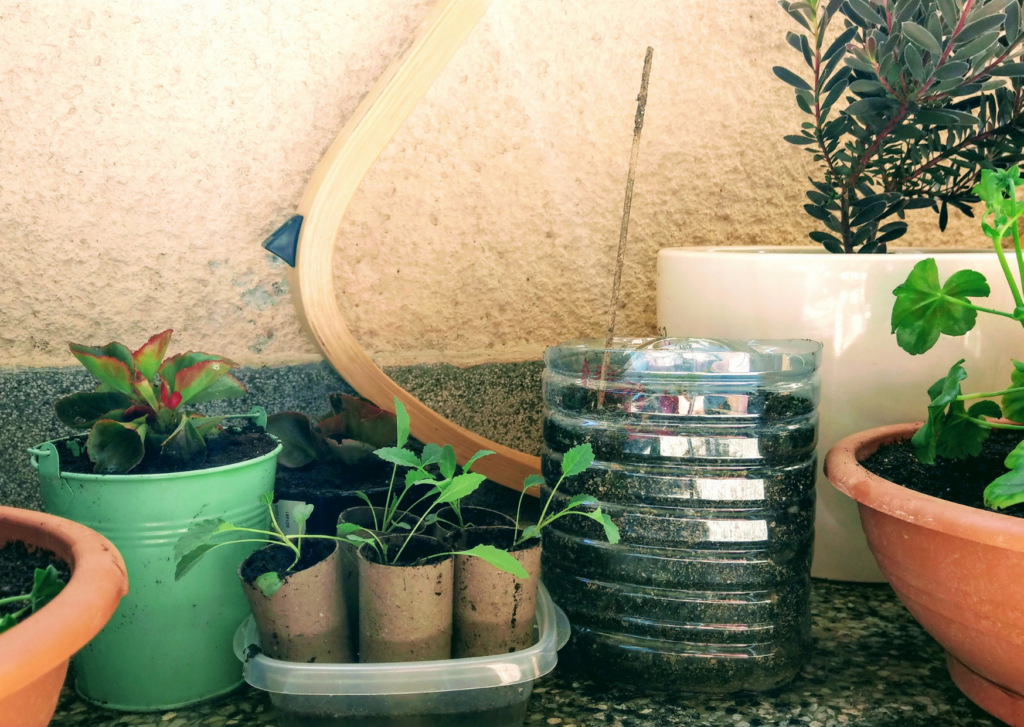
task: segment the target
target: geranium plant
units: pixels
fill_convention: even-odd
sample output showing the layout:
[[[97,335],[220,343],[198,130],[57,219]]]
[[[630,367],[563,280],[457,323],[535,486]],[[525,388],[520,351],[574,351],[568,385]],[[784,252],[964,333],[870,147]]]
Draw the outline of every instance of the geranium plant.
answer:
[[[25,604],[18,610],[0,617],[0,633],[9,630],[18,624],[23,617],[36,612],[48,603],[61,592],[65,585],[54,565],[49,565],[44,569],[36,568],[34,573],[33,586],[29,593],[0,599],[0,606],[14,606],[18,604]]]
[[[56,416],[63,424],[79,429],[90,429],[85,449],[99,474],[125,474],[139,464],[149,448],[158,450],[160,459],[176,466],[198,467],[206,460],[206,438],[217,433],[225,416],[204,417],[190,409],[194,404],[243,396],[248,391],[229,371],[237,365],[223,356],[198,352],[187,352],[165,358],[173,330],[167,330],[154,336],[134,352],[116,341],[103,346],[70,345],[71,352],[101,384],[93,391],[76,393],[56,401]]]
[[[790,143],[805,147],[824,172],[821,180],[812,180],[805,211],[828,229],[810,232],[810,238],[835,253],[886,252],[886,244],[906,233],[905,209],[930,207],[939,213],[939,229],[945,229],[950,205],[972,217],[970,204],[979,200],[973,190],[982,169],[1005,168],[1024,159],[1024,101],[1021,90],[1024,68],[1020,58],[1024,37],[1019,0],[781,0],[780,6],[809,33],[787,33],[787,42],[800,53],[808,69],[800,74],[779,66],[772,69],[779,78],[795,88],[797,106],[808,116],[798,133],[784,137]],[[833,20],[842,18],[843,28],[833,30]]]
[[[905,282],[894,291],[896,302],[892,312],[892,329],[901,348],[914,355],[921,354],[932,348],[942,335],[961,336],[973,329],[979,313],[1002,316],[1024,323],[1024,262],[1017,223],[1024,212],[1024,201],[1017,200],[1017,189],[1021,184],[1018,166],[1005,171],[985,170],[972,192],[986,204],[981,227],[993,245],[1015,304],[1014,311],[1002,311],[976,305],[970,299],[989,297],[990,287],[983,274],[970,270],[960,270],[940,284],[935,260],[930,258],[917,263]],[[1024,426],[998,420],[1005,417],[1015,422],[1024,422],[1024,362],[1013,360],[1009,387],[999,391],[970,394],[962,393],[961,382],[968,377],[962,359],[952,366],[947,375],[929,388],[928,420],[912,439],[919,461],[932,464],[937,456],[959,459],[978,455],[993,429],[1024,431]],[[984,502],[989,508],[1000,509],[1024,502],[1024,445],[1023,441],[1007,458],[1005,463],[1010,471],[996,479],[985,489]],[[1008,238],[1012,240],[1015,266],[1007,258],[1002,242]]]

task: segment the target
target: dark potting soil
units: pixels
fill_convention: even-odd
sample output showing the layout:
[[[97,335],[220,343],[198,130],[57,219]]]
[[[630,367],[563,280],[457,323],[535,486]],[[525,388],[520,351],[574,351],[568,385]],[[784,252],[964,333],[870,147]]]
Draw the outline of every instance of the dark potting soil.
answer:
[[[440,563],[452,556],[434,557],[447,552],[451,549],[440,541],[433,538],[417,535],[412,537],[411,541],[403,548],[403,544],[406,539],[406,535],[392,535],[383,540],[388,546],[388,553],[390,557],[402,548],[402,554],[400,559],[386,565],[401,567],[406,567]],[[381,559],[376,549],[364,545],[359,551],[369,562],[381,565]]]
[[[321,463],[315,461],[299,468],[290,468],[279,465],[275,486],[276,495],[282,499],[301,499],[301,495],[309,493],[349,492],[388,486],[391,474],[392,466],[375,457],[367,459],[366,464],[348,465]]]
[[[514,544],[518,531],[512,527],[504,527],[486,526],[484,527],[472,527],[461,530],[458,545],[459,549],[470,549],[479,545],[490,545],[511,552],[517,552],[530,549],[541,545],[541,538],[538,536],[517,545]]]
[[[282,581],[286,581],[288,575],[309,569],[328,558],[335,550],[336,542],[317,539],[314,540],[304,540],[301,545],[301,556],[297,565],[290,570],[294,557],[293,551],[283,545],[272,545],[257,551],[243,562],[241,569],[241,577],[251,586],[259,576],[271,572],[277,572]]]
[[[1007,472],[1004,462],[1005,458],[1021,441],[1020,433],[994,429],[977,457],[958,460],[937,457],[933,465],[922,464],[917,458],[911,441],[907,440],[884,445],[860,463],[869,471],[885,479],[918,492],[958,504],[986,510],[983,495],[985,489],[993,480]],[[1024,503],[999,511],[1002,515],[1024,518]]]
[[[0,600],[10,597],[24,595],[31,592],[34,581],[34,573],[37,568],[43,569],[52,564],[56,569],[62,581],[66,584],[70,581],[70,569],[57,555],[50,551],[42,549],[30,550],[22,541],[12,541],[0,547]],[[25,602],[14,602],[0,607],[0,617],[19,611],[26,606]]]
[[[200,465],[170,466],[160,458],[160,449],[147,443],[144,459],[127,474],[132,476],[194,471],[229,465],[257,458],[271,452],[277,447],[277,443],[260,428],[252,425],[242,428],[226,428],[219,434],[207,439],[206,460]],[[67,472],[93,474],[95,466],[86,452],[86,434],[57,443],[61,470]],[[76,457],[70,445],[71,440],[77,442],[80,450]]]

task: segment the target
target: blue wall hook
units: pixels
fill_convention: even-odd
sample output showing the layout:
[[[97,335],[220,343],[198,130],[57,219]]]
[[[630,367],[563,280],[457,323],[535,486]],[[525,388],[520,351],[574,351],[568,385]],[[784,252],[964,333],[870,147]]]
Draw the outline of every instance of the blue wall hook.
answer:
[[[276,256],[294,268],[296,257],[299,234],[303,219],[303,215],[295,215],[283,224],[263,241],[262,247]]]

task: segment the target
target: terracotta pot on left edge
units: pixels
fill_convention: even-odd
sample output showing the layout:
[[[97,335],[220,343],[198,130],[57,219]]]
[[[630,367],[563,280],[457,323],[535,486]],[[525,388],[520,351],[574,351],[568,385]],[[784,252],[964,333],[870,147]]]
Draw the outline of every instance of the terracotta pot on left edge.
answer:
[[[884,575],[910,613],[946,651],[948,668],[955,683],[970,699],[992,715],[1014,727],[1024,727],[1024,519],[948,502],[898,485],[873,474],[859,464],[882,445],[911,438],[922,424],[914,423],[875,428],[844,438],[828,452],[824,469],[833,486],[858,501],[861,520],[870,547]]]
[[[52,551],[68,564],[72,574],[69,582],[59,595],[43,608],[0,636],[0,725],[17,725],[21,727],[41,727],[48,724],[55,710],[71,656],[92,639],[110,619],[128,588],[125,564],[115,547],[105,538],[91,529],[65,519],[33,511],[0,506],[0,544],[15,541]]]

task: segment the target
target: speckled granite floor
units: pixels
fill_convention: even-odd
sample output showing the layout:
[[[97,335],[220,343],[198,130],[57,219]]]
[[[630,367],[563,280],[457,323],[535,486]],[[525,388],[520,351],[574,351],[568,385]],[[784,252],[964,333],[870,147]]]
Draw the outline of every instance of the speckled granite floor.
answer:
[[[560,725],[564,727],[659,727],[665,725],[751,727],[774,725],[781,727],[999,727],[1001,723],[987,716],[960,694],[946,673],[942,651],[913,620],[887,586],[843,585],[815,582],[813,597],[815,652],[799,677],[787,688],[771,694],[716,698],[642,694],[575,679],[558,671],[538,682],[527,718],[527,726]],[[111,727],[118,725],[161,727],[225,726],[230,725],[273,727],[276,723],[274,710],[265,694],[246,687],[230,696],[195,708],[166,713],[127,715],[90,706],[66,689],[53,723],[54,727]]]

